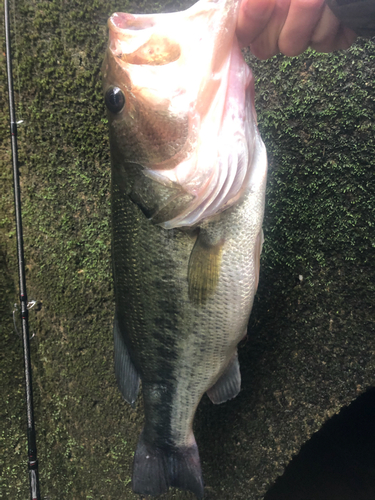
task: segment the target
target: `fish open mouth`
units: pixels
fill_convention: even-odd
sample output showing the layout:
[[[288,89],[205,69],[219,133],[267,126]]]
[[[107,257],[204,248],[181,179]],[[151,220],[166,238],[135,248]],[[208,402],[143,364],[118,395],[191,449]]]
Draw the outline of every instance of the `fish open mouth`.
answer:
[[[108,54],[104,67],[104,90],[118,88],[126,94],[125,107],[116,101],[117,93],[112,96],[114,101],[108,100],[114,135],[126,137],[122,142],[116,137],[114,142],[124,157],[142,166],[144,175],[156,185],[178,187],[181,200],[173,199],[172,208],[167,210],[164,197],[158,206],[158,224],[167,229],[178,227],[192,227],[202,220],[213,217],[237,203],[242,197],[263,175],[262,165],[266,163],[264,149],[256,128],[256,117],[253,105],[252,78],[235,36],[236,21],[240,0],[201,0],[185,11],[167,14],[134,15],[127,13],[114,13],[108,21],[110,40]]]
[[[131,14],[123,13],[114,13],[109,19],[108,24],[110,31],[110,47],[118,58],[127,63],[137,65],[164,65],[178,60],[181,54],[181,48],[179,43],[164,35],[156,33],[153,29],[155,22],[154,16],[147,16],[143,15],[135,16]],[[129,48],[134,49],[129,52]],[[126,45],[126,51],[124,50]]]

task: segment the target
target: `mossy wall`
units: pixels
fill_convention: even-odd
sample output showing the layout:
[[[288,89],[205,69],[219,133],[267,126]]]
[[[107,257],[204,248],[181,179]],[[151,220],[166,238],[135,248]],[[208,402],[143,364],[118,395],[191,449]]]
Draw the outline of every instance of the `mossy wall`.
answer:
[[[260,285],[251,319],[249,340],[239,349],[244,387],[237,399],[217,408],[204,397],[196,418],[196,436],[200,449],[208,499],[261,499],[270,484],[307,439],[329,417],[374,383],[375,190],[374,175],[375,139],[375,42],[360,40],[347,52],[320,56],[311,51],[297,58],[276,57],[263,63],[248,56],[255,75],[259,125],[269,153],[270,166],[265,223],[265,238]],[[37,334],[31,343],[42,499],[133,499],[130,484],[132,457],[143,421],[141,401],[135,412],[123,402],[114,382],[112,355],[113,292],[110,267],[110,163],[106,119],[101,90],[100,69],[106,46],[106,20],[113,11],[164,11],[185,8],[190,2],[120,2],[103,0],[47,1],[22,0],[11,3],[12,36],[17,119],[24,121],[19,126],[19,147],[28,296],[41,304],[30,312],[31,328]],[[13,329],[12,314],[18,287],[3,27],[1,32],[0,77],[0,371],[1,375],[0,498],[16,500],[27,499],[26,428],[21,341]],[[189,494],[173,491],[164,498],[192,498]]]

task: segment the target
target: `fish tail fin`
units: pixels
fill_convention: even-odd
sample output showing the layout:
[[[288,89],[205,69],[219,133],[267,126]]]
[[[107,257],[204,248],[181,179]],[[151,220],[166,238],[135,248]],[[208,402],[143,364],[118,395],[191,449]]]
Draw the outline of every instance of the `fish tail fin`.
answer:
[[[134,492],[141,495],[146,495],[157,496],[167,491],[169,487],[176,487],[185,490],[192,491],[199,499],[203,498],[203,493],[204,489],[198,449],[194,439],[194,445],[187,447],[175,447],[167,446],[164,448],[153,445],[146,442],[142,433],[139,440],[134,459],[132,484]]]
[[[187,447],[174,449],[168,456],[168,469],[170,485],[185,490],[192,491],[198,498],[202,498],[204,489],[199,455],[198,448],[194,439],[194,445]]]

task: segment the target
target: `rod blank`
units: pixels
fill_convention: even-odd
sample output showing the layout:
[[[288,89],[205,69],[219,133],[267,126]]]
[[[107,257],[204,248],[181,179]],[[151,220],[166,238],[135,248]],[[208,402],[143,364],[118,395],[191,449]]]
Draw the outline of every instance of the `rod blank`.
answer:
[[[32,386],[32,375],[30,355],[27,299],[23,242],[20,191],[17,139],[17,124],[15,114],[12,69],[9,12],[8,0],[4,0],[5,23],[6,53],[8,84],[10,123],[13,172],[15,214],[16,222],[17,245],[19,276],[20,302],[20,311],[21,317],[24,360],[26,395],[27,417],[28,455],[28,467],[30,483],[30,496],[31,500],[40,500],[37,453],[34,420]]]

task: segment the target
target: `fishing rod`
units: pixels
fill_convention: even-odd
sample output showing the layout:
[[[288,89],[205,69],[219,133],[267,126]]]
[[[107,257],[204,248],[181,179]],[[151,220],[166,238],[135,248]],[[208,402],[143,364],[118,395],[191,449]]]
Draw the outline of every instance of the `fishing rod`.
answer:
[[[8,0],[4,0],[6,51],[9,102],[10,124],[13,172],[15,214],[16,222],[17,246],[19,277],[20,301],[20,312],[22,327],[26,393],[27,419],[28,455],[28,468],[30,483],[30,496],[31,500],[40,500],[37,453],[34,421],[31,366],[29,337],[28,314],[28,303],[27,299],[23,243],[20,192],[17,139],[17,124],[15,114],[12,69],[9,13]]]

